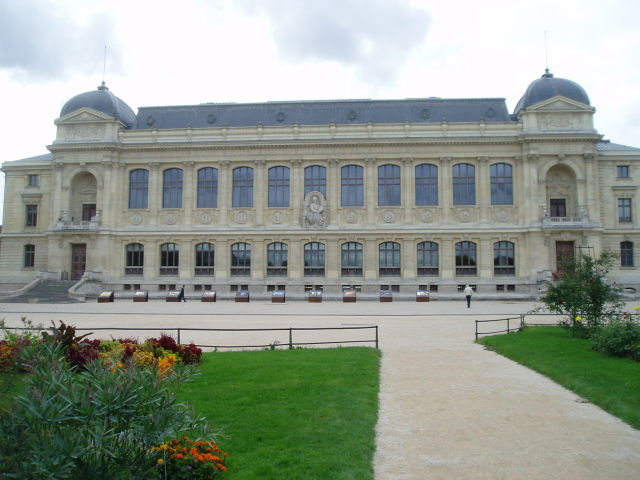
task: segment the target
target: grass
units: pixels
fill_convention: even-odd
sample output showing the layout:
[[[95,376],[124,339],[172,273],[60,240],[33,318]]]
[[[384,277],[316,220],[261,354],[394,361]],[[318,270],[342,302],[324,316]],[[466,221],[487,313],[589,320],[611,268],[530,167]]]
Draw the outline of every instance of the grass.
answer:
[[[181,388],[180,397],[209,419],[213,425],[224,429],[219,442],[223,450],[229,453],[229,469],[225,476],[228,480],[301,478],[308,479],[373,479],[372,461],[375,448],[375,427],[378,409],[379,351],[371,348],[339,348],[215,353],[205,354],[200,369],[201,375]]]
[[[522,332],[506,335],[499,335],[481,338],[479,342],[497,352],[552,379],[556,382],[621,419],[636,429],[640,429],[640,363],[628,358],[610,357],[591,350],[592,342],[588,339],[572,338],[565,329],[556,326],[546,327],[527,327]]]

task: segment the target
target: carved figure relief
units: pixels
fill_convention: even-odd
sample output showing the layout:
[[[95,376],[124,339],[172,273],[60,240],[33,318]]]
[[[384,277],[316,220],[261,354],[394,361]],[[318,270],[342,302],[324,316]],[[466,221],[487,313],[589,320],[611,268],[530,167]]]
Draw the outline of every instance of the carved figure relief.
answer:
[[[326,210],[326,201],[323,194],[317,191],[311,191],[306,196],[304,202],[304,208],[303,225],[307,228],[325,228],[327,223]]]

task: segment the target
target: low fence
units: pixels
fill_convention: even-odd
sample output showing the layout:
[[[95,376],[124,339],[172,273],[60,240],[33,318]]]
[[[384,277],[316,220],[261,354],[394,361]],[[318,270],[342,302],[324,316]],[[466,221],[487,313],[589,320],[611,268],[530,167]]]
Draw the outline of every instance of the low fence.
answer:
[[[379,334],[377,325],[363,325],[361,326],[324,327],[297,327],[275,328],[189,328],[177,327],[171,328],[161,327],[157,328],[151,327],[116,327],[76,328],[76,332],[96,332],[100,331],[119,332],[144,332],[175,333],[176,343],[182,343],[181,341],[187,332],[209,332],[208,338],[216,337],[215,333],[250,333],[277,332],[284,333],[286,337],[282,341],[278,339],[266,343],[238,344],[198,343],[190,339],[185,343],[193,343],[200,348],[217,349],[232,349],[275,348],[282,347],[292,349],[296,347],[324,345],[373,344],[377,350],[379,346]],[[346,331],[372,331],[373,338],[342,338],[328,339],[326,334],[324,340],[310,341],[295,341],[294,333],[300,335],[304,332],[321,332],[325,334],[329,331],[339,331],[340,335]],[[6,330],[49,330],[45,328],[5,327]],[[197,337],[202,338],[204,334]]]
[[[475,320],[475,340],[477,341],[481,335],[490,335],[504,333],[508,333],[522,329],[524,326],[524,315],[519,315],[519,316],[482,320]],[[494,324],[499,323],[504,324],[502,330],[480,331],[480,326],[486,324]]]

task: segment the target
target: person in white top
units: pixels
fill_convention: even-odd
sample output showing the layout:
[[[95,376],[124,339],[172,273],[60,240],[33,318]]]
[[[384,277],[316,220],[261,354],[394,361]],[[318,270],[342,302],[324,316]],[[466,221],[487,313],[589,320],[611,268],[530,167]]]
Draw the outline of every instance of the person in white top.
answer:
[[[464,293],[466,297],[467,303],[467,307],[470,308],[471,298],[473,293],[473,289],[469,286],[471,285],[466,285],[465,290],[464,288]]]

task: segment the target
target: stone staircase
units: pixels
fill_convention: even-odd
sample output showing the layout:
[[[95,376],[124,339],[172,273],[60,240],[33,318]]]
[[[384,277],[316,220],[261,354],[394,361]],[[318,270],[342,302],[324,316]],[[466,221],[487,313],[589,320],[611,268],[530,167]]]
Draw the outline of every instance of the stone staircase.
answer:
[[[68,291],[76,282],[70,281],[44,280],[39,283],[28,291],[16,297],[3,299],[0,298],[0,303],[77,303],[78,301],[68,295]]]

